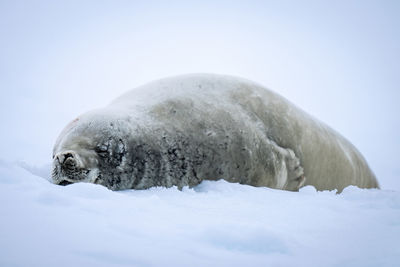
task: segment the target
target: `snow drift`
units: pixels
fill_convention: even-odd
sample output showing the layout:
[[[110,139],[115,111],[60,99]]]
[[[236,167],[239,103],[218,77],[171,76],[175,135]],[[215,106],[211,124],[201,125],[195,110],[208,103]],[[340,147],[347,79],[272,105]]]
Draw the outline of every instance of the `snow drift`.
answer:
[[[364,190],[353,187],[346,188],[340,196],[333,191],[318,192],[312,187],[305,187],[299,192],[290,192],[229,183],[221,180],[216,182],[207,181],[192,189],[160,188],[138,191],[132,190],[113,192],[99,185],[80,183],[64,187],[55,185],[39,176],[47,173],[49,166],[41,168],[12,164],[0,161],[0,215],[0,266],[396,266],[400,261],[400,192],[372,189]]]

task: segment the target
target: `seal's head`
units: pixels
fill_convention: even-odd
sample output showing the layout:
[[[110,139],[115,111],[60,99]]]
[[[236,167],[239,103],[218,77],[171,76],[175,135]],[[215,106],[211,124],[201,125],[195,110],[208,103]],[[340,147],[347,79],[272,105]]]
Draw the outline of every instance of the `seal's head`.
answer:
[[[113,116],[105,115],[98,111],[95,113],[84,114],[67,125],[60,135],[53,149],[53,162],[52,179],[53,183],[60,185],[66,185],[78,182],[85,182],[101,184],[113,190],[116,190],[123,186],[120,177],[119,169],[123,169],[125,164],[127,151],[125,142],[126,138],[126,126],[123,121]]]
[[[98,178],[100,173],[98,168],[99,158],[91,144],[90,140],[83,136],[77,136],[73,137],[69,136],[68,137],[65,143],[57,149],[56,148],[53,157],[53,162],[52,179],[54,183],[61,185],[66,185],[77,182],[87,182],[96,183],[96,179]]]
[[[83,160],[85,159],[76,152],[72,150],[66,150],[59,153],[54,156],[53,169],[52,176],[53,180],[56,184],[63,185],[67,185],[76,182],[84,181],[89,182],[94,182],[98,175],[98,170],[96,167],[96,161],[95,157],[89,158],[94,164],[89,165]]]

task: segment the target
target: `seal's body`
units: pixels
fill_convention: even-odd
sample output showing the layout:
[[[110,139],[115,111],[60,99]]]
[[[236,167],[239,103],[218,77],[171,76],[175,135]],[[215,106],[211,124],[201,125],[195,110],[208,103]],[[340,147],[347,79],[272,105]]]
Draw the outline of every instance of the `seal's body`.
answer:
[[[195,186],[203,180],[224,179],[231,182],[296,191],[303,185],[314,185],[318,190],[337,189],[340,193],[347,185],[355,185],[362,188],[378,188],[378,182],[362,156],[353,145],[329,127],[310,116],[280,96],[250,81],[228,76],[200,74],[163,79],[134,89],[115,100],[106,108],[89,112],[77,118],[64,129],[54,147],[53,181],[57,184],[67,184],[77,182],[90,182],[103,185],[113,190],[133,189],[144,189],[155,186]]]

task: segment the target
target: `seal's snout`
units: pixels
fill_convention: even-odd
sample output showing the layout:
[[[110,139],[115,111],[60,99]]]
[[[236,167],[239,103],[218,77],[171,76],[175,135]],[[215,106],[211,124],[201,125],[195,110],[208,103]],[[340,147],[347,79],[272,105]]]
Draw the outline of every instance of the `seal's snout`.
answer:
[[[74,152],[70,151],[66,152],[60,153],[57,155],[56,156],[57,163],[60,164],[62,168],[68,169],[72,169],[76,167],[77,163],[77,157]]]
[[[70,158],[70,159],[72,158],[73,160],[74,156],[71,152],[64,152],[66,153],[61,153],[56,156],[56,158],[60,164],[64,164],[66,160]]]
[[[54,157],[52,175],[52,179],[54,183],[61,185],[68,185],[75,182],[82,181],[86,179],[90,170],[84,167],[82,162],[81,157],[76,151],[70,150],[64,150],[64,151],[57,153]]]

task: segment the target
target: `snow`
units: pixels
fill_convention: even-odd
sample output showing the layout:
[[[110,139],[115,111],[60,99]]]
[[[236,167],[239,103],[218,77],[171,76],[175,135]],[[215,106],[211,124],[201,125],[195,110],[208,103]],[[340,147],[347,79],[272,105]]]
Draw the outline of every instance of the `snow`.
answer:
[[[132,190],[114,192],[98,185],[82,183],[62,187],[48,182],[49,165],[37,167],[0,161],[0,230],[0,266],[398,266],[400,262],[400,192],[384,190],[364,190],[353,187],[346,188],[342,194],[327,191],[318,192],[312,187],[305,187],[299,192],[290,192],[229,183],[221,180],[216,182],[204,182],[192,189],[158,188],[138,191]]]

